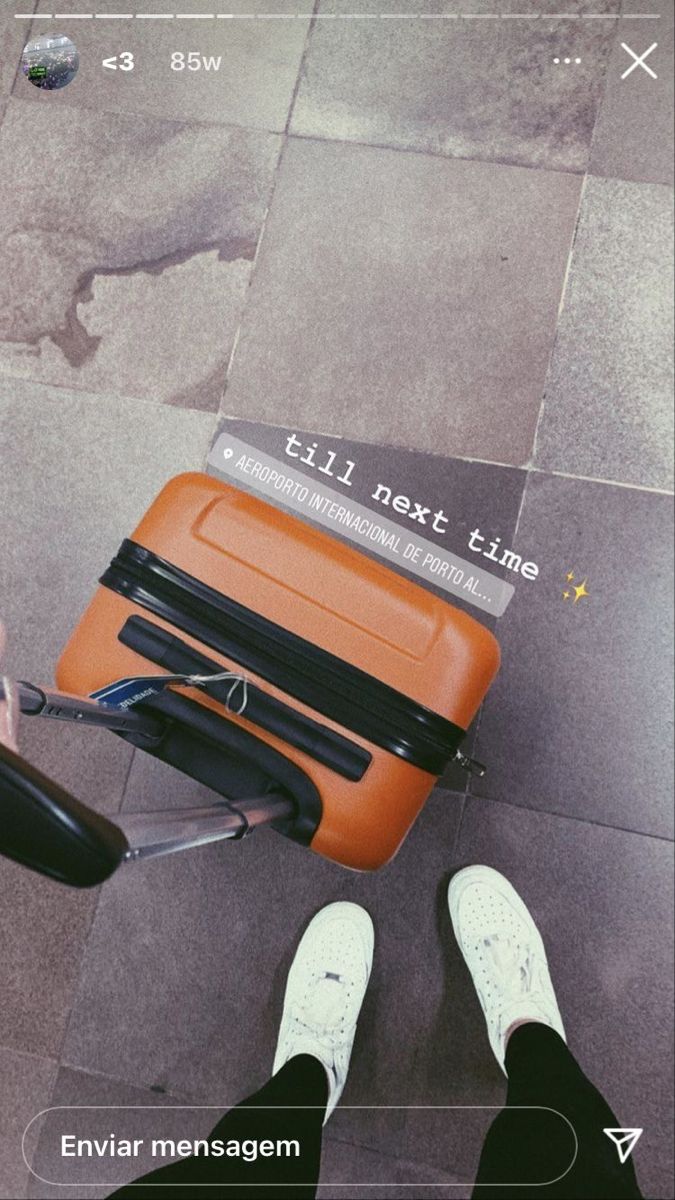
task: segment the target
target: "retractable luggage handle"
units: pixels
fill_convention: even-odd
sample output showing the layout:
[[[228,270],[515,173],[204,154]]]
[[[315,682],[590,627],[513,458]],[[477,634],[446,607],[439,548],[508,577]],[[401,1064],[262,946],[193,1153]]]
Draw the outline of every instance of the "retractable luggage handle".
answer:
[[[107,728],[119,732],[134,733],[151,741],[157,741],[163,734],[163,723],[150,715],[139,712],[131,708],[122,709],[83,697],[77,697],[56,691],[43,689],[26,681],[19,681],[17,685],[21,714]],[[3,699],[3,690],[0,682],[0,699]]]
[[[0,853],[52,878],[79,888],[103,883],[122,863],[164,855],[221,839],[239,840],[259,825],[293,818],[296,804],[288,793],[273,788],[263,795],[231,801],[224,799],[207,806],[118,816],[113,821],[85,805],[6,746],[0,745]],[[109,728],[124,735],[133,735],[135,745],[152,745],[161,740],[166,722],[150,713],[121,709],[54,691],[48,691],[23,681],[18,684],[19,706],[23,714]]]

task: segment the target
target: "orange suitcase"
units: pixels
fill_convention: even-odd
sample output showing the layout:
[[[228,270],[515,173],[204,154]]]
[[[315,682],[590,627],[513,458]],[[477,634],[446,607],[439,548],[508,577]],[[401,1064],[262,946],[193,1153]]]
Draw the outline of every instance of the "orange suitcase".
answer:
[[[202,473],[174,477],[164,488],[101,578],[101,584],[66,646],[57,667],[57,684],[66,692],[95,697],[119,679],[170,672],[205,675],[227,670],[246,676],[235,697],[231,680],[191,687],[173,686],[137,704],[138,710],[158,713],[168,726],[158,745],[121,733],[230,799],[274,785],[294,797],[295,815],[275,826],[323,856],[357,870],[375,870],[396,853],[444,767],[461,753],[457,750],[499,666],[499,647],[493,635],[472,617],[345,544],[260,500]]]

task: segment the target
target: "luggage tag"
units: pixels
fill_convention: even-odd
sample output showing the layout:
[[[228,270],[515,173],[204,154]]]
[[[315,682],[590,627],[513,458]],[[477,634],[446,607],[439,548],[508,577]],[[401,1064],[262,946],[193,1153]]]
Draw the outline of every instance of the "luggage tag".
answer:
[[[170,684],[199,687],[206,684],[228,680],[232,680],[232,685],[228,692],[225,707],[236,715],[244,714],[248,698],[248,683],[245,676],[229,671],[208,675],[188,674],[180,674],[126,677],[111,683],[90,694],[90,698],[119,709],[127,709],[162,692]],[[231,708],[232,699],[240,685],[242,691],[241,702],[238,708]]]

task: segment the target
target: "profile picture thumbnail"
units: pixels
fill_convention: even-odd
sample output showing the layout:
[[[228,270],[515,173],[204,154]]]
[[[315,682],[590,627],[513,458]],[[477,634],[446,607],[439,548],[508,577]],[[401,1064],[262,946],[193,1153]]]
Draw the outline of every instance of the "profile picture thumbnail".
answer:
[[[72,40],[67,35],[49,34],[32,39],[25,45],[22,57],[22,72],[33,85],[45,90],[54,90],[62,88],[69,84],[76,75],[79,65],[79,54]]]

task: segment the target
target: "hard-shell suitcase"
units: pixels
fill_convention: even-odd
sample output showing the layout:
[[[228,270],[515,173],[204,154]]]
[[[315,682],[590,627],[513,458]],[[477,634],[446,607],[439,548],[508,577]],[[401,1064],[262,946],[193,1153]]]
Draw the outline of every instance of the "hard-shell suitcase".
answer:
[[[133,733],[121,734],[227,797],[279,788],[294,799],[294,817],[277,822],[277,828],[328,858],[361,871],[379,868],[395,854],[441,773],[453,758],[499,666],[499,646],[491,633],[470,616],[356,550],[263,501],[204,474],[189,473],[170,480],[101,577],[100,585],[64,650],[57,667],[57,684],[67,692],[90,697],[121,678],[167,673],[210,674],[227,669],[247,679],[234,696],[231,680],[197,687],[172,687],[137,704],[138,711],[160,714],[166,730],[156,744]]]

